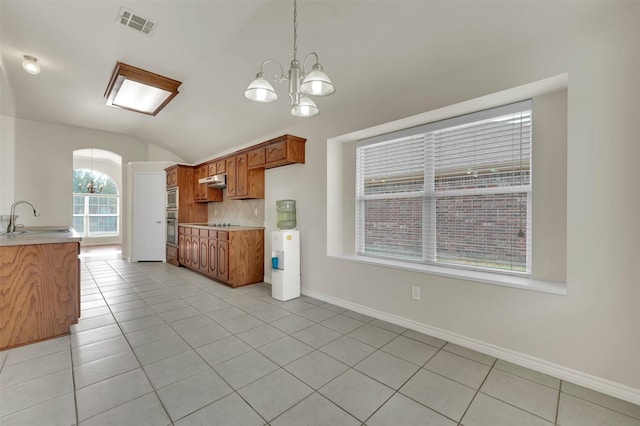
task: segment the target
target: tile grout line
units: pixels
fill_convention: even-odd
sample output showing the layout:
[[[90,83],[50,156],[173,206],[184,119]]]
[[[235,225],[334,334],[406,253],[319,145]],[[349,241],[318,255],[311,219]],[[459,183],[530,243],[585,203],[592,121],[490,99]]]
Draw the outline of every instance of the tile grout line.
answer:
[[[482,382],[478,387],[475,392],[474,395],[470,401],[457,424],[460,426],[462,425],[462,420],[465,416],[479,393],[480,393],[480,389],[484,384],[493,370],[497,362],[497,358],[495,358],[489,370],[484,378]]]
[[[558,426],[558,422],[560,406],[560,400],[562,392],[562,386],[564,381],[560,380],[558,391],[557,401],[555,417],[554,426]]]
[[[210,370],[220,378],[232,391],[232,392],[222,396],[219,398],[193,411],[186,414],[179,419],[175,420],[178,421],[206,407],[211,405],[233,393],[234,393],[250,406],[253,411],[265,421],[265,425],[270,423],[259,413],[241,396],[231,384],[227,382],[225,378],[220,375],[214,368],[214,367],[209,364],[189,343],[185,341],[185,343],[186,343],[193,352],[199,357],[203,360]],[[123,331],[123,335],[127,341],[134,355],[140,364],[141,368],[154,391],[155,394],[166,413],[173,426],[174,422],[165,406],[160,397],[157,393],[157,389],[155,387],[152,383],[142,365],[136,355],[127,338],[126,339],[126,335]],[[165,319],[161,317],[163,321],[173,329],[169,323]],[[180,334],[180,333],[176,332],[180,337],[183,341],[184,341],[184,340]],[[193,375],[187,377],[191,377],[199,373],[194,373]],[[183,300],[181,296],[177,295],[180,299],[181,300]],[[197,310],[202,314],[202,313],[199,309],[195,308]],[[232,359],[238,358],[237,357],[237,356],[233,358]],[[236,335],[232,333],[233,337],[234,336]],[[119,326],[119,323],[116,318],[116,320],[117,321]],[[179,380],[182,380],[186,378],[183,378]],[[138,293],[137,290],[136,293]],[[176,382],[171,383],[172,384]],[[167,385],[168,386],[171,384]]]
[[[114,319],[122,335],[138,363],[140,368],[145,376],[155,395],[163,409],[169,420],[172,426],[173,422],[169,413],[148,376],[141,362],[130,343],[121,327],[119,322],[111,309],[111,307],[104,298],[101,287],[94,278],[93,274],[89,269],[95,284],[100,292],[106,305]],[[88,418],[91,418],[128,403],[147,394],[144,394],[130,400],[117,405],[99,413],[98,413]],[[123,278],[113,267],[109,262],[105,261],[113,271],[125,281],[129,287],[131,287],[126,279]],[[74,383],[74,400],[76,396],[75,382]],[[78,416],[77,411],[77,402],[76,405],[76,416]],[[79,418],[77,417],[78,424],[79,426]],[[104,379],[107,380],[115,376]],[[120,373],[125,374],[128,372]]]

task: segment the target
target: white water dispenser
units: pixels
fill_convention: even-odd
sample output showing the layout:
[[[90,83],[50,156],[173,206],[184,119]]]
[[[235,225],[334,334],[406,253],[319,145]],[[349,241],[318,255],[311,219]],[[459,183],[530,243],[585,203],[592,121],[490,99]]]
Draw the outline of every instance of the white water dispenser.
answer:
[[[272,297],[283,302],[300,296],[300,247],[299,230],[285,230],[273,231],[271,235],[272,261],[271,282],[272,280]]]

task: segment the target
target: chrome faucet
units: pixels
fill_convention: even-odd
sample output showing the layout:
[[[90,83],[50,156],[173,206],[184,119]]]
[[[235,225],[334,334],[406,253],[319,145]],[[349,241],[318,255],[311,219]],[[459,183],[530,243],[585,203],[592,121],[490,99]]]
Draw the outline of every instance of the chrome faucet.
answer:
[[[7,229],[7,233],[14,233],[16,228],[15,223],[15,209],[17,205],[22,204],[27,204],[31,206],[32,207],[34,216],[36,217],[40,216],[40,214],[32,203],[29,202],[24,200],[20,200],[13,203],[11,207],[11,210],[9,219],[9,223]]]

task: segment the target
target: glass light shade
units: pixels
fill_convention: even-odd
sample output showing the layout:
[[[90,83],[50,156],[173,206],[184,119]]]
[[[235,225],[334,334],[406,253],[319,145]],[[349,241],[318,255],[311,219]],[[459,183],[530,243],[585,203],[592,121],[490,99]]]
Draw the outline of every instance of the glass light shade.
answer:
[[[325,96],[330,95],[336,91],[329,77],[323,70],[320,64],[316,63],[304,79],[300,88],[301,92],[309,95],[318,96]]]
[[[30,74],[35,75],[39,74],[41,69],[39,64],[37,58],[28,55],[24,55],[23,58],[22,66],[25,71]]]
[[[293,106],[291,110],[291,114],[298,117],[311,117],[316,115],[320,112],[318,108],[313,100],[305,96],[303,96],[300,100],[298,104]]]
[[[153,113],[159,106],[163,104],[168,97],[172,95],[172,92],[131,80],[125,79],[113,101],[112,105],[136,110],[147,113]]]
[[[244,96],[248,99],[257,102],[273,102],[277,100],[278,96],[273,87],[266,79],[264,73],[261,72],[256,75],[256,77],[250,84],[246,90],[245,89]]]

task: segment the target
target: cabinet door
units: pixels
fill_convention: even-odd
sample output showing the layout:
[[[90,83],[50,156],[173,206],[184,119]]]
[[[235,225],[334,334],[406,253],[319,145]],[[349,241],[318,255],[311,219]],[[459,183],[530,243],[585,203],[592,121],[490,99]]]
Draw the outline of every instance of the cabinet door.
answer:
[[[200,264],[199,255],[200,252],[199,249],[200,238],[192,235],[192,239],[191,246],[192,247],[191,254],[191,264],[190,266],[195,269],[198,269]]]
[[[227,186],[226,190],[229,197],[233,197],[237,195],[237,189],[236,185],[237,177],[236,160],[235,156],[227,159],[226,162]]]
[[[283,142],[279,142],[271,144],[266,148],[266,163],[270,163],[285,159],[286,153],[286,148],[284,140]]]
[[[166,171],[166,187],[169,188],[176,187],[178,184],[178,171],[177,167],[171,169]]]
[[[178,259],[180,264],[185,264],[185,235],[182,233],[179,234],[178,243]]]
[[[264,166],[265,162],[265,148],[263,147],[248,152],[248,164],[249,168],[252,168]]]
[[[217,162],[211,162],[213,163],[209,163],[207,167],[208,172],[208,176],[212,176],[216,174],[217,174],[216,167]]]
[[[208,271],[208,265],[209,255],[208,257],[209,240],[205,238],[200,238],[200,251],[199,256],[200,260],[199,267],[200,272],[207,273]]]
[[[229,280],[229,257],[228,259],[229,243],[226,241],[217,241],[218,253],[218,272],[217,277],[221,280],[228,282]]]
[[[226,160],[221,160],[216,162],[216,174],[219,174],[226,173]]]
[[[208,269],[206,273],[213,278],[217,278],[218,272],[217,266],[218,260],[217,240],[213,239],[208,239]]]
[[[208,173],[208,167],[205,165],[197,168],[195,174],[195,179],[194,186],[195,184],[194,197],[196,201],[206,200],[207,196],[207,189],[206,185],[201,184],[198,182],[200,178],[206,177]]]
[[[191,265],[191,245],[192,239],[190,235],[185,235],[184,238],[184,247],[183,245],[184,260],[183,264],[186,266],[190,267]]]
[[[236,155],[236,196],[248,196],[249,190],[249,184],[248,179],[249,175],[248,168],[248,153]]]

